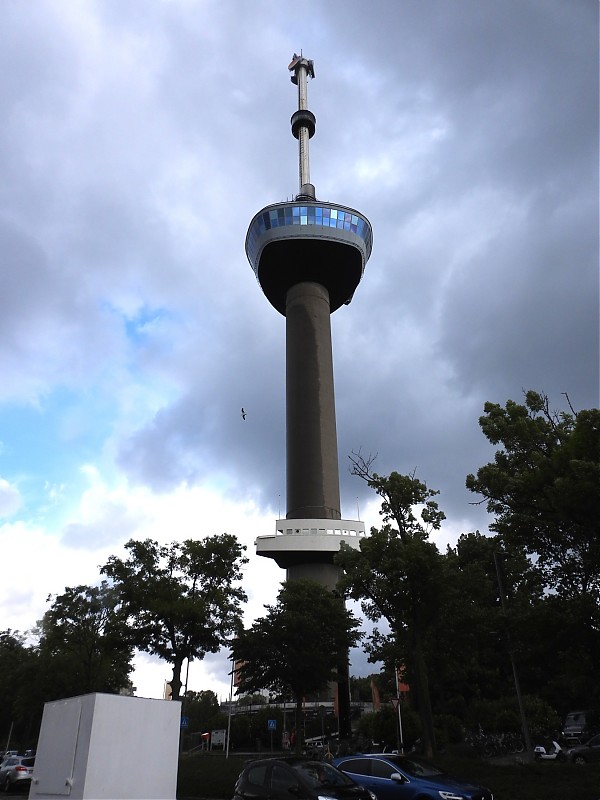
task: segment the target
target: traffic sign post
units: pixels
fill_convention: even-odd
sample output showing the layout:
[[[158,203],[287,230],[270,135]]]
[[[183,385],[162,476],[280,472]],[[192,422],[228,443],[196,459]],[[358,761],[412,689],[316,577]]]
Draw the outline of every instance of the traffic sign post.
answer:
[[[268,730],[270,734],[270,748],[272,754],[273,752],[273,734],[276,730],[277,726],[277,721],[274,719],[268,719]]]
[[[397,725],[398,739],[398,747],[400,754],[404,754],[403,727],[402,728],[401,700],[399,692],[397,698],[391,698],[390,702],[392,706],[397,713],[398,727]]]

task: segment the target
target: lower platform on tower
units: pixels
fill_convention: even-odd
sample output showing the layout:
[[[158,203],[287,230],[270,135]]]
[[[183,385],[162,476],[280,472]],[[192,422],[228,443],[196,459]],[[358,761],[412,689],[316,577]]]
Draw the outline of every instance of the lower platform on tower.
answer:
[[[277,519],[275,534],[256,537],[256,554],[274,559],[279,566],[286,569],[298,563],[333,563],[334,556],[339,551],[341,541],[355,549],[359,549],[361,540],[366,536],[364,523],[356,520],[312,519]]]

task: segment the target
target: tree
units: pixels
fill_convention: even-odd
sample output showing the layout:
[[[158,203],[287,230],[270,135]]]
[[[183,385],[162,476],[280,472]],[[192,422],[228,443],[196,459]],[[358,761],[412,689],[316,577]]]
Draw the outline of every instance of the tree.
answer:
[[[35,745],[45,702],[94,691],[114,693],[131,686],[129,679],[133,649],[129,639],[125,617],[121,614],[115,592],[104,581],[98,586],[79,586],[66,588],[63,594],[48,597],[51,606],[28,636],[38,638],[35,643],[27,645],[25,635],[10,631],[0,632],[0,734],[12,728],[12,745],[23,749]]]
[[[482,495],[489,511],[496,517],[489,527],[498,534],[505,551],[510,554],[523,550],[529,556],[531,568],[545,592],[529,620],[524,620],[522,640],[529,644],[519,663],[525,663],[532,675],[542,676],[547,698],[555,704],[600,702],[594,665],[600,658],[600,410],[594,409],[575,412],[568,399],[569,412],[552,410],[547,396],[531,390],[526,392],[524,405],[508,400],[505,407],[487,402],[479,422],[487,439],[498,448],[492,461],[466,477],[467,488]]]
[[[386,704],[376,711],[362,715],[357,723],[358,749],[368,752],[372,747],[379,745],[379,749],[387,748],[388,752],[399,745],[399,735],[398,712],[391,704]],[[422,729],[418,715],[411,709],[403,706],[402,713],[402,727],[404,747],[410,747],[415,744],[420,737]]]
[[[261,693],[257,693],[240,696],[238,699],[238,706],[248,706],[250,707],[260,705],[258,706],[267,705],[267,700]]]
[[[227,722],[227,715],[222,712],[220,706],[217,696],[213,691],[207,690],[203,690],[198,692],[192,691],[186,692],[184,699],[184,709],[183,713],[188,717],[189,721],[188,734],[192,734],[196,732],[206,732],[225,727]]]
[[[173,666],[172,699],[179,699],[181,687],[181,670],[184,659],[202,659],[206,654],[215,652],[228,643],[229,637],[241,626],[241,604],[247,596],[238,584],[242,576],[241,568],[248,560],[242,555],[245,549],[233,535],[223,534],[199,540],[187,540],[164,545],[149,539],[142,541],[130,540],[125,546],[130,556],[125,560],[112,555],[101,571],[113,580],[124,609],[132,625],[133,642],[140,649],[158,656]]]
[[[47,662],[55,678],[51,699],[93,692],[117,692],[130,686],[129,676],[132,666],[133,649],[126,617],[120,605],[119,595],[104,579],[99,586],[84,586],[66,587],[63,594],[47,598],[53,602],[39,624],[39,655],[42,662]]]
[[[519,653],[519,666],[525,689],[530,694],[535,693],[563,715],[575,708],[600,708],[600,689],[597,676],[600,659],[600,608],[591,602],[589,594],[577,598],[563,597],[549,593],[534,608],[529,617],[517,620],[519,637],[517,641],[523,644]]]
[[[31,647],[26,646],[24,635],[18,631],[9,629],[0,632],[0,735],[3,748],[11,736],[9,747],[20,747],[29,726],[29,714],[23,712],[21,705],[22,690],[28,687],[28,682],[24,682],[24,675],[29,674],[29,666],[35,659],[35,654]]]
[[[530,390],[526,392],[524,406],[509,399],[505,407],[488,402],[479,421],[482,431],[493,445],[500,445],[493,460],[466,478],[468,490],[482,495],[489,511],[497,517],[489,527],[500,534],[507,550],[524,548],[531,557],[546,587],[562,596],[574,598],[582,594],[590,594],[596,603],[600,595],[600,432],[600,411],[596,409],[568,413],[550,410],[548,396]]]
[[[238,694],[266,689],[275,693],[293,696],[296,703],[296,731],[301,717],[303,698],[325,688],[329,681],[336,680],[340,652],[346,652],[361,639],[356,629],[360,624],[345,607],[341,598],[316,582],[308,580],[294,580],[283,583],[275,606],[266,605],[267,615],[256,620],[249,629],[240,631],[233,645],[233,653],[237,666],[239,681]],[[300,749],[300,737],[296,737],[296,748]]]
[[[436,695],[433,701],[438,716],[435,723],[442,722],[449,734],[460,721],[468,730],[475,731],[482,724],[486,730],[491,725],[489,709],[501,707],[510,711],[510,717],[496,714],[493,729],[500,730],[508,718],[518,720],[523,707],[521,687],[525,687],[525,681],[516,682],[517,677],[523,678],[522,655],[527,648],[526,623],[535,613],[535,604],[540,598],[541,590],[531,570],[530,562],[522,551],[506,554],[499,536],[483,536],[477,532],[462,535],[454,548],[448,547],[445,559],[445,597],[435,624],[429,632],[428,647],[429,665],[436,677]],[[502,564],[502,588],[507,611],[503,605],[497,569]],[[527,725],[523,724],[524,738],[528,740]]]
[[[365,460],[357,453],[351,457],[353,473],[366,481],[382,499],[381,514],[385,524],[381,529],[371,528],[371,535],[361,541],[360,552],[343,545],[335,560],[344,573],[339,586],[346,595],[360,601],[366,617],[375,622],[385,618],[391,629],[390,636],[382,636],[376,629],[371,637],[370,660],[381,658],[392,668],[393,662],[405,664],[413,685],[422,722],[424,747],[429,756],[434,752],[435,743],[428,674],[425,655],[426,635],[436,616],[441,602],[442,580],[442,559],[435,545],[428,541],[429,532],[439,529],[445,516],[432,498],[438,494],[412,475],[406,476],[393,472],[388,476],[380,476],[371,470],[372,458]],[[420,507],[420,519],[415,514],[414,507]]]

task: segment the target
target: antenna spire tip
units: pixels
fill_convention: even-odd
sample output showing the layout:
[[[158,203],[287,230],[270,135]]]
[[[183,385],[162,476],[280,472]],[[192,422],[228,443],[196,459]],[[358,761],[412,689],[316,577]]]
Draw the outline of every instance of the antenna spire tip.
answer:
[[[288,66],[288,70],[293,71],[295,74],[291,76],[291,81],[296,84],[298,83],[298,71],[300,67],[305,67],[307,72],[307,76],[313,78],[315,77],[314,68],[314,62],[302,56],[302,49],[300,55],[293,53],[292,60]]]

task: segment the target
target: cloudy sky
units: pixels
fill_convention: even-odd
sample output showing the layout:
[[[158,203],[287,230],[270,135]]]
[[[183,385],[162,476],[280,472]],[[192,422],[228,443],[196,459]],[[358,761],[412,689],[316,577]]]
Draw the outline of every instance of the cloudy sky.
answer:
[[[275,599],[283,573],[271,562],[254,555],[254,539],[285,514],[285,321],[263,297],[244,254],[244,240],[251,217],[264,206],[292,197],[298,189],[297,144],[288,125],[298,99],[286,68],[295,51],[314,59],[316,78],[309,83],[309,107],[317,116],[317,134],[311,142],[311,175],[318,197],[360,209],[374,225],[374,251],[353,302],[332,317],[343,516],[378,524],[378,508],[365,485],[347,472],[349,452],[377,453],[376,471],[414,472],[436,490],[448,522],[435,540],[442,547],[471,529],[487,530],[488,518],[465,488],[465,478],[493,455],[477,424],[485,401],[519,400],[526,388],[545,391],[554,407],[564,407],[564,391],[578,410],[598,405],[598,3],[592,0],[399,0],[280,3],[264,0],[36,0],[4,0],[0,5],[0,539],[0,628],[27,630],[43,615],[48,594],[99,579],[98,566],[132,537],[164,541],[229,532],[248,546],[248,621]],[[190,668],[190,688],[228,693],[227,664],[222,654]],[[160,696],[169,668],[139,656],[134,680],[141,695]]]

